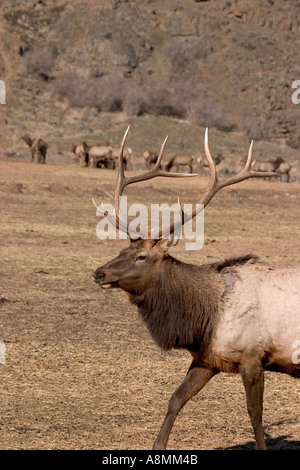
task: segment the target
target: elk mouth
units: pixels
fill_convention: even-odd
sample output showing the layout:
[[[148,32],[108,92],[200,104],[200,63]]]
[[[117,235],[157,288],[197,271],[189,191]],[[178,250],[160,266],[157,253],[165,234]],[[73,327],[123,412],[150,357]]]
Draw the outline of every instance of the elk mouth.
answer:
[[[95,282],[100,285],[100,287],[104,289],[108,289],[116,287],[118,287],[118,282],[116,281],[109,280],[109,279],[105,273],[96,271],[94,274],[94,282]]]
[[[101,288],[106,290],[107,289],[115,288],[118,287],[118,283],[117,282],[113,282],[104,284],[102,284],[98,282],[99,283]],[[97,282],[96,280],[95,282]]]

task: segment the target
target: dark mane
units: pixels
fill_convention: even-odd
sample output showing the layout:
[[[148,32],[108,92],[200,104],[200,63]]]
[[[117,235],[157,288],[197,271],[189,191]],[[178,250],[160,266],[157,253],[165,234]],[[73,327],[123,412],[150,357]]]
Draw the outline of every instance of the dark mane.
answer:
[[[211,265],[213,269],[220,273],[221,272],[226,268],[231,267],[242,265],[247,264],[245,263],[254,264],[260,261],[258,257],[254,255],[249,254],[247,255],[241,256],[239,257],[229,258],[219,262],[217,262]]]
[[[140,314],[157,344],[164,349],[181,348],[203,352],[208,350],[218,319],[222,297],[226,289],[224,279],[219,275],[226,268],[245,264],[258,262],[258,257],[251,255],[247,255],[239,257],[230,258],[220,262],[200,266],[184,263],[168,255],[163,265],[164,269],[153,279],[151,284],[142,292],[131,293],[130,301],[138,307]]]
[[[220,307],[220,302],[224,288],[224,282],[213,267],[209,265],[199,266],[183,263],[169,256],[163,263],[164,271],[160,272],[143,293],[131,293],[131,302],[138,306],[139,312],[154,339],[160,347],[166,350],[173,348],[182,348],[190,350],[206,351],[209,345],[218,320],[218,311]],[[184,290],[185,295],[181,295]]]

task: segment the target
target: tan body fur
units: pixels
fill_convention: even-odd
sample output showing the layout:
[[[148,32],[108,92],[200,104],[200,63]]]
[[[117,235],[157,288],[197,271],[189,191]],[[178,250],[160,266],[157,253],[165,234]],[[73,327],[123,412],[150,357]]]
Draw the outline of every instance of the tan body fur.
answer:
[[[238,372],[237,365],[245,362],[254,356],[264,364],[265,369],[272,368],[273,363],[279,371],[290,373],[292,368],[300,372],[300,365],[292,364],[293,346],[294,341],[300,340],[300,269],[293,268],[287,269],[274,269],[259,265],[245,265],[223,273],[227,293],[224,297],[223,307],[220,311],[220,317],[211,346],[212,355],[208,362],[212,365],[224,371]]]

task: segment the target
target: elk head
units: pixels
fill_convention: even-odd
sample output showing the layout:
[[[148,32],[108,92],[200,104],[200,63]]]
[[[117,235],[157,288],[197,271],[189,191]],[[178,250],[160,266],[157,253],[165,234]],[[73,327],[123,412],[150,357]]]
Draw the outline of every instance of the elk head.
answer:
[[[136,293],[141,292],[161,274],[163,263],[170,259],[168,251],[179,242],[174,236],[178,223],[173,222],[170,227],[159,226],[149,230],[147,239],[132,239],[129,247],[121,251],[117,257],[97,269],[94,274],[94,280],[103,288],[118,287],[130,293]],[[248,153],[248,157],[245,166],[240,173],[230,178],[218,179],[215,164],[210,152],[208,144],[208,130],[206,129],[205,135],[204,148],[210,171],[210,179],[206,190],[192,210],[190,214],[185,214],[180,205],[181,215],[181,224],[195,217],[210,201],[217,192],[224,187],[235,184],[252,177],[280,176],[273,172],[268,173],[251,170],[253,141],[251,142]],[[198,174],[172,173],[161,169],[161,162],[167,138],[163,142],[157,162],[153,168],[140,175],[133,176],[129,178],[125,177],[122,162],[124,145],[129,130],[129,126],[123,139],[119,157],[119,165],[117,182],[114,196],[115,222],[117,228],[126,232],[130,236],[127,228],[130,224],[121,219],[119,207],[119,199],[127,185],[151,179],[155,177],[196,177]],[[171,234],[166,239],[166,233]]]
[[[141,239],[140,240],[132,241],[129,247],[121,251],[117,257],[103,266],[99,267],[94,274],[94,279],[102,288],[106,289],[114,287],[118,287],[130,293],[143,291],[161,271],[161,264],[168,255],[168,250],[179,241],[172,239],[145,240]]]

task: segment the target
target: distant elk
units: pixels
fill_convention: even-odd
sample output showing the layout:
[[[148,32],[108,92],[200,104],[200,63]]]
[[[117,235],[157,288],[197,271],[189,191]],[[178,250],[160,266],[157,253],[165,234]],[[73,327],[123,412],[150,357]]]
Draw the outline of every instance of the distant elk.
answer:
[[[202,156],[201,156],[197,158],[197,171],[200,171],[202,167],[207,168],[209,168],[209,163],[205,157],[204,160]],[[216,157],[213,157],[214,164],[217,166],[218,165],[224,160],[224,158],[220,152]]]
[[[120,288],[127,292],[131,303],[136,306],[156,343],[164,350],[183,348],[190,352],[193,359],[187,374],[179,388],[172,395],[164,422],[154,444],[154,449],[165,449],[174,422],[181,408],[207,384],[212,377],[221,372],[241,374],[246,394],[248,412],[251,420],[258,450],[266,449],[262,422],[264,379],[264,370],[285,373],[300,379],[300,360],[296,348],[300,339],[300,268],[272,268],[260,263],[255,256],[247,255],[201,266],[185,263],[170,256],[168,252],[178,241],[174,235],[183,222],[196,216],[210,201],[219,190],[252,177],[275,176],[274,172],[259,172],[251,169],[252,147],[251,143],[246,164],[239,174],[225,179],[218,179],[215,165],[208,146],[208,134],[205,130],[205,152],[210,172],[208,187],[190,214],[185,214],[179,204],[182,218],[178,226],[174,221],[167,227],[159,226],[151,229],[145,239],[140,238],[134,239],[128,228],[128,221],[120,214],[119,198],[127,185],[148,180],[160,176],[170,177],[195,176],[187,174],[169,173],[160,169],[165,142],[162,147],[156,165],[149,171],[137,176],[126,177],[120,164],[114,199],[116,227],[126,232],[131,238],[130,246],[121,251],[117,257],[95,270],[94,279],[102,288]],[[126,142],[127,130],[124,137],[119,158],[122,162],[122,150]],[[166,237],[167,230],[172,236]],[[141,350],[146,346],[141,344]]]
[[[32,139],[29,135],[30,134],[26,134],[20,138],[26,142],[26,143],[30,148],[32,159],[32,163],[34,160],[36,154],[37,156],[37,162],[43,164],[47,163],[46,162],[46,156],[48,145],[44,140],[40,138],[36,139]]]
[[[146,150],[143,154],[143,155],[145,162],[146,169],[151,169],[156,163],[158,159],[158,155],[157,153],[152,151]]]
[[[132,170],[132,149],[128,147],[124,149],[123,156],[123,166],[124,170]],[[113,168],[115,168],[116,162],[118,162],[119,159],[120,147],[115,147],[117,148],[113,148],[112,153],[113,164]]]
[[[81,143],[73,146],[72,150],[76,157],[78,164],[81,165],[88,166],[89,164],[89,147],[85,141]]]
[[[285,175],[286,182],[289,182],[290,176],[289,174],[292,167],[289,163],[284,161],[281,157],[276,157],[267,161],[257,160],[253,160],[251,168],[256,171],[266,172],[271,171],[275,172],[280,175],[281,175],[281,181],[283,176]]]
[[[187,166],[189,170],[189,173],[193,173],[193,167],[194,157],[189,155],[176,155],[171,158],[171,159],[167,164],[165,167],[165,172],[170,172],[173,167],[175,167],[178,174],[179,170],[179,166]]]
[[[120,149],[118,148],[114,148],[108,145],[89,145],[85,142],[83,142],[76,146],[74,145],[72,150],[75,154],[79,163],[79,164],[87,166],[90,165],[95,168],[103,166],[104,168],[115,169],[116,163],[118,160]],[[124,149],[123,162],[124,169],[131,169],[132,164],[131,161],[132,151],[129,147]]]
[[[289,182],[290,178],[290,172],[292,168],[292,166],[287,162],[283,161],[276,169],[276,173],[281,175],[281,180],[282,182],[282,177],[285,177],[285,181],[288,182]]]
[[[92,167],[97,168],[103,166],[106,168],[113,168],[114,166],[114,160],[112,156],[112,153],[113,149],[111,146],[107,145],[91,145],[93,146],[88,146],[88,148],[89,162]]]

